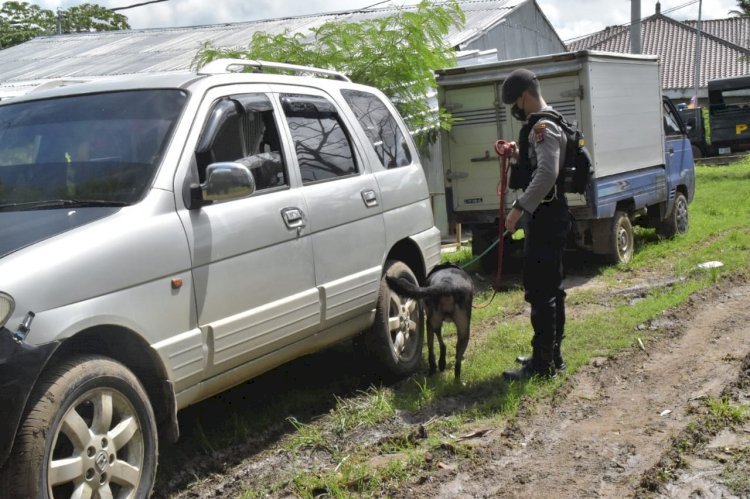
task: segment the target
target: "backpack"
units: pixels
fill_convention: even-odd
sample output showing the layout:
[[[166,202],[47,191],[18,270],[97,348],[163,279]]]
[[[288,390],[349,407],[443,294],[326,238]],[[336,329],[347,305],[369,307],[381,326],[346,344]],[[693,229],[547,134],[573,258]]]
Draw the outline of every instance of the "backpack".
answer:
[[[537,113],[531,114],[520,132],[519,142],[520,150],[520,161],[511,168],[509,183],[510,189],[526,189],[531,181],[532,171],[528,158],[529,136],[532,127],[540,120],[546,118],[558,124],[566,137],[566,146],[563,165],[556,182],[558,189],[565,193],[571,193],[584,194],[589,182],[592,168],[592,162],[590,154],[585,145],[583,133],[577,127],[566,120],[562,115],[555,111],[544,111]]]

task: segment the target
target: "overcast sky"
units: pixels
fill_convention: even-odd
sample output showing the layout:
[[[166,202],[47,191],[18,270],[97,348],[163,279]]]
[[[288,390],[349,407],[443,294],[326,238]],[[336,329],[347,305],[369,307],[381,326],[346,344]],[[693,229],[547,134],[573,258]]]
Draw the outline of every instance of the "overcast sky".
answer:
[[[128,18],[132,28],[152,28],[236,22],[358,9],[374,5],[379,0],[351,0],[344,2],[333,0],[169,0],[162,2],[122,11]],[[631,0],[536,0],[563,40],[595,32],[607,26],[630,22]],[[712,19],[728,17],[728,11],[736,7],[737,0],[702,0],[702,19]],[[698,19],[698,0],[692,4],[666,15],[678,20]],[[82,3],[86,0],[29,0],[49,9],[65,8]],[[87,0],[107,7],[120,7],[142,2],[147,0]],[[655,0],[641,0],[641,16],[646,17],[654,13]],[[663,11],[689,3],[691,0],[662,0],[661,5]],[[392,4],[414,3],[414,0],[393,0]]]

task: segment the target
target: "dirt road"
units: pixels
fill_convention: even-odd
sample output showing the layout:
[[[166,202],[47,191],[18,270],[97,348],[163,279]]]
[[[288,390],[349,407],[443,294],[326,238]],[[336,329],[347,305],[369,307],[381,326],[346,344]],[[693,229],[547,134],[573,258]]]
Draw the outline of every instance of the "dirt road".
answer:
[[[690,305],[679,312],[659,320],[670,332],[657,342],[611,359],[597,359],[573,376],[551,404],[522,411],[514,424],[475,444],[475,449],[487,458],[483,465],[474,469],[459,468],[436,482],[412,491],[415,496],[448,497],[621,497],[646,494],[661,471],[657,466],[668,453],[706,398],[718,399],[730,393],[733,385],[741,388],[734,391],[735,403],[750,403],[750,389],[744,377],[750,377],[750,362],[746,361],[750,350],[750,286],[744,285],[705,292],[692,298]],[[704,459],[701,477],[689,467],[672,481],[666,479],[661,490],[675,497],[731,497],[732,493],[720,484],[721,466],[712,466]],[[750,448],[749,425],[736,431],[724,431],[719,447],[723,453],[743,452]],[[750,464],[746,459],[744,471],[750,474]]]

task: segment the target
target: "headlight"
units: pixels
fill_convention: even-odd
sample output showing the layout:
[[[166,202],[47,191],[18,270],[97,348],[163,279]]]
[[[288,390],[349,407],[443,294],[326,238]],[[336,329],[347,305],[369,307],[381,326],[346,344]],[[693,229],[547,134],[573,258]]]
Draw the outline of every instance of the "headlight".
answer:
[[[10,317],[14,310],[15,305],[14,301],[10,295],[0,292],[0,327],[5,326],[6,322]]]

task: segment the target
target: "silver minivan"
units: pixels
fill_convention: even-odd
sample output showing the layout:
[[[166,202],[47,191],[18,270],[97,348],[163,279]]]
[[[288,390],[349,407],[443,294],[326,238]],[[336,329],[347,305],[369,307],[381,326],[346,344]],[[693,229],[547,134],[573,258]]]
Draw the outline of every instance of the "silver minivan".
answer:
[[[428,189],[413,141],[394,107],[380,92],[329,71],[254,61],[220,60],[194,72],[112,77],[34,92],[0,104],[0,492],[17,497],[145,497],[151,491],[156,473],[158,438],[178,438],[177,411],[277,366],[345,339],[355,339],[384,379],[409,375],[422,357],[422,310],[418,303],[391,292],[383,280],[386,273],[420,281],[439,260],[441,236],[434,226]]]

